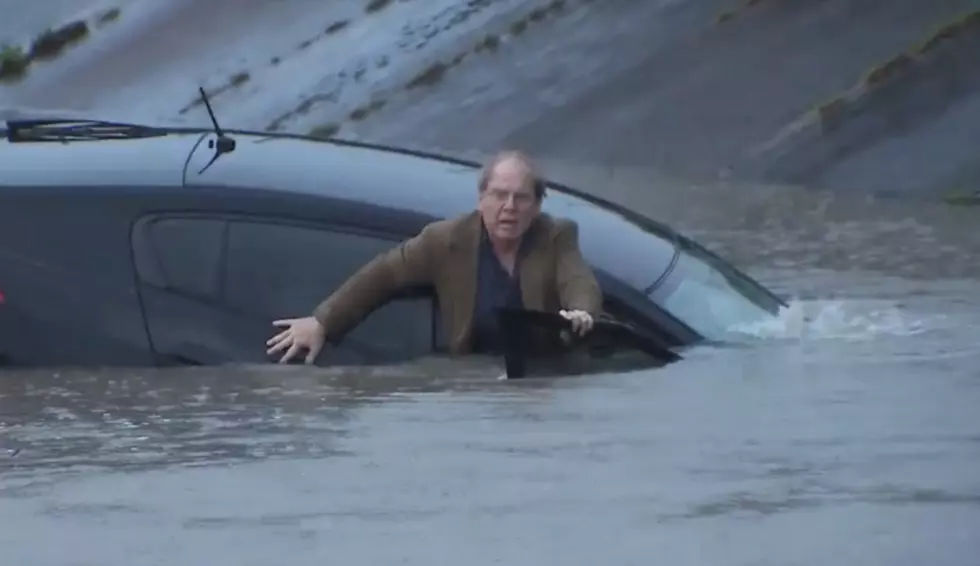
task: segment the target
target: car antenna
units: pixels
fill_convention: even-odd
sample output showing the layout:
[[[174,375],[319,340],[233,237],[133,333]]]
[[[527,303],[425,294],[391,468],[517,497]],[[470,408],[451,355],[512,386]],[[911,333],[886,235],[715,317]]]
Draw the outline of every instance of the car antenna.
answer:
[[[213,125],[217,139],[209,141],[208,147],[216,150],[214,154],[209,162],[200,170],[198,174],[202,174],[207,169],[222,155],[234,151],[236,147],[236,143],[234,139],[225,135],[218,122],[209,101],[207,94],[203,87],[199,87],[201,98],[205,105]]]

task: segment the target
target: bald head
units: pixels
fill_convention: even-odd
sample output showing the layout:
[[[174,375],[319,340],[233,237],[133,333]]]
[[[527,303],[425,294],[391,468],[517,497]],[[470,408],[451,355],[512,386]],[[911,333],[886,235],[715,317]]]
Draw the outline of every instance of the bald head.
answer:
[[[535,165],[528,155],[518,150],[508,150],[499,152],[493,156],[483,166],[479,183],[479,189],[481,193],[490,185],[496,175],[519,176],[523,178],[523,182],[527,184],[535,194],[536,199],[540,201],[545,195],[544,185],[537,183],[538,173]]]

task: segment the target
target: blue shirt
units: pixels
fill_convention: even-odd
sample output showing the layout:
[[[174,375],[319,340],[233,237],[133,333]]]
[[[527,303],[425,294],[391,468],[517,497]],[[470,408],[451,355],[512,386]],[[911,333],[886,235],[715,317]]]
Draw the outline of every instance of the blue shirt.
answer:
[[[514,266],[513,275],[509,274],[494,252],[486,229],[481,221],[481,239],[478,251],[477,284],[474,306],[472,344],[474,353],[500,353],[499,329],[495,310],[501,307],[524,308],[521,292],[520,279],[520,265],[530,249],[532,230],[528,231],[522,240]]]

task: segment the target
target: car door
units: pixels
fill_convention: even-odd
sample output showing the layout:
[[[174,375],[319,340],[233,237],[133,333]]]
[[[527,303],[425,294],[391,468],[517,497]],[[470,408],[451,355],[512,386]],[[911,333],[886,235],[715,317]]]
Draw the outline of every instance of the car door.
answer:
[[[275,333],[272,320],[309,315],[317,303],[342,284],[355,270],[381,252],[397,244],[397,236],[349,232],[335,227],[295,224],[277,219],[172,215],[147,218],[137,224],[133,239],[140,293],[152,345],[162,363],[205,364],[267,361],[265,341]],[[424,355],[432,350],[434,329],[431,293],[424,289],[399,296],[372,313],[336,347],[329,347],[317,364],[389,363]]]
[[[355,231],[338,227],[324,228],[267,221],[233,220],[229,222],[223,288],[225,306],[237,315],[235,328],[230,330],[239,342],[261,346],[276,331],[271,322],[277,319],[310,315],[317,304],[342,285],[352,274],[379,254],[397,245],[403,238],[399,236]],[[319,359],[326,364],[368,364],[395,363],[432,353],[434,346],[434,305],[432,289],[410,289],[400,294],[373,312]]]
[[[139,219],[132,232],[133,255],[139,294],[148,335],[158,363],[167,364],[198,364],[207,365],[234,361],[248,356],[252,348],[245,349],[231,341],[227,331],[231,323],[222,304],[221,278],[227,223],[224,219],[201,216],[161,215]]]

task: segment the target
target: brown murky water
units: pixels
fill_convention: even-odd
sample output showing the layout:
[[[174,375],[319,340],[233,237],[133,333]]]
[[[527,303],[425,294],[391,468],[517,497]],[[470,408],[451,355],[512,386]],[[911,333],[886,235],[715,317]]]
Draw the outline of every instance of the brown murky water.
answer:
[[[647,169],[613,167],[541,152],[548,173],[670,221],[792,299],[790,313],[741,348],[696,350],[682,363],[653,372],[580,376],[515,383],[495,381],[499,369],[488,363],[422,361],[412,366],[351,371],[269,367],[127,372],[46,371],[0,375],[0,563],[44,566],[220,564],[554,564],[791,565],[980,565],[980,347],[980,245],[975,210],[782,188],[677,182]],[[192,82],[207,75],[214,84],[244,65],[217,49],[133,76],[104,61],[133,64],[141,58],[99,58],[94,50],[46,68],[24,86],[0,92],[0,102],[43,95],[46,107],[113,108],[178,120]],[[333,81],[336,62],[321,51],[322,70],[298,75],[301,59],[252,76],[251,88],[219,97],[222,116],[263,126]],[[427,142],[479,153],[512,107],[515,122],[557,102],[527,89],[523,107],[471,82],[447,91],[487,127],[460,119],[428,122]],[[364,122],[357,132],[409,143],[413,117],[398,123],[388,105],[376,122]],[[362,4],[338,1],[305,20],[309,31],[337,17],[363,13]],[[271,57],[293,39],[265,33],[249,58]],[[299,130],[332,117],[311,112],[283,123]],[[222,2],[200,9],[200,25],[220,20]],[[297,17],[299,2],[280,3],[281,23]],[[358,19],[363,38],[389,26]],[[154,59],[166,43],[147,43],[142,58]],[[602,153],[604,135],[579,139]],[[132,15],[151,28],[153,8]],[[439,94],[432,94],[421,111],[436,112]],[[421,6],[417,1],[392,3],[404,13]],[[262,16],[271,4],[258,0],[249,4]],[[467,21],[488,25],[492,18],[483,12]],[[502,66],[498,76],[527,76]],[[240,29],[256,29],[240,11]],[[105,43],[126,45],[126,32]],[[290,88],[272,78],[297,77]]]
[[[45,372],[3,374],[0,398],[0,514],[5,564],[316,564],[325,561],[419,564],[464,559],[469,564],[647,564],[653,554],[676,564],[934,564],[971,566],[980,554],[980,418],[980,366],[977,249],[952,242],[941,243],[963,276],[942,278],[899,237],[823,257],[797,231],[701,226],[699,235],[712,246],[725,247],[751,272],[786,294],[798,296],[791,313],[744,348],[695,350],[683,363],[654,372],[567,377],[518,384],[494,380],[500,369],[488,363],[434,363],[352,372],[271,367],[127,373]],[[954,231],[952,219],[939,227],[920,222],[909,209],[901,235]],[[894,220],[879,217],[862,234],[887,233]],[[910,250],[907,263],[888,259]]]

